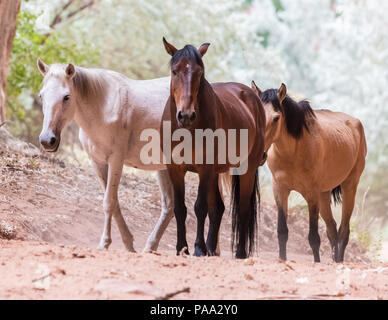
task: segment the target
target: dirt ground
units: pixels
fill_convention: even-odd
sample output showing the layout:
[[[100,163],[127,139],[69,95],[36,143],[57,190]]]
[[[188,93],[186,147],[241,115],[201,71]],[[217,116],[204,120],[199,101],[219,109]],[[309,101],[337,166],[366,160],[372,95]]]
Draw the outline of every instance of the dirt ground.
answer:
[[[125,251],[115,224],[112,231],[113,242],[108,252],[96,249],[103,226],[102,201],[103,196],[94,174],[88,166],[74,166],[40,152],[32,147],[16,141],[0,130],[0,171],[0,299],[388,299],[388,263],[371,262],[367,257],[365,250],[353,240],[349,243],[344,264],[332,264],[323,221],[320,219],[321,251],[322,263],[314,264],[307,239],[308,229],[306,213],[301,210],[290,211],[289,222],[288,262],[279,262],[277,257],[276,219],[275,208],[270,204],[263,202],[259,230],[259,249],[254,257],[243,261],[232,259],[230,248],[231,219],[227,209],[224,216],[220,241],[222,253],[220,257],[175,257],[176,226],[173,220],[162,239],[158,252],[141,253],[146,240],[160,214],[159,189],[152,174],[126,173],[121,182],[119,197],[123,215],[135,238],[135,248],[139,253],[129,253]],[[190,175],[187,180],[187,193],[188,215],[187,224],[189,248],[193,251],[196,221],[193,210],[198,178]]]

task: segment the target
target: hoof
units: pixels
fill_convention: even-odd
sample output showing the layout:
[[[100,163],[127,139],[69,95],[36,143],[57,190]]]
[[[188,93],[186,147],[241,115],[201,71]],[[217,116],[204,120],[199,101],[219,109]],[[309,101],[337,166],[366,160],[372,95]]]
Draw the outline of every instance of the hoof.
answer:
[[[195,248],[194,256],[198,256],[196,257],[202,256],[206,256],[207,254],[207,250],[202,248],[196,247]]]
[[[183,247],[182,249],[178,250],[177,251],[177,256],[181,256],[190,255],[190,254],[187,247]]]
[[[133,246],[129,246],[131,247],[126,247],[127,251],[132,253],[136,253],[136,251]]]
[[[158,247],[157,245],[146,245],[143,250],[143,252],[156,251],[157,251]]]
[[[109,247],[112,242],[112,240],[110,239],[102,239],[97,247],[97,249],[104,250],[108,250]]]
[[[235,256],[237,260],[238,259],[246,259],[248,257],[246,253],[247,252],[237,252]]]
[[[287,261],[287,255],[285,254],[279,254],[279,260],[286,261]]]

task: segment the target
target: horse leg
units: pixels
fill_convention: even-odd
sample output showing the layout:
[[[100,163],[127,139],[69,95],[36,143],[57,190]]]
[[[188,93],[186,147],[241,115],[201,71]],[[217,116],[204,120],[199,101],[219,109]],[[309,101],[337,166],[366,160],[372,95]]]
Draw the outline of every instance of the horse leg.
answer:
[[[173,204],[173,189],[171,181],[169,176],[167,170],[157,171],[158,182],[160,190],[161,196],[161,214],[157,223],[154,228],[154,229],[148,238],[144,250],[145,251],[153,250],[156,251],[158,247],[161,238],[174,215]]]
[[[100,249],[108,249],[111,243],[112,243],[111,234],[111,218],[113,217],[106,212],[104,214],[104,226],[102,235],[99,244],[97,248]],[[104,193],[105,193],[107,184],[108,166],[107,164],[102,164],[98,163],[93,160],[91,160],[92,166],[96,173]]]
[[[344,255],[346,247],[348,243],[350,231],[350,224],[349,226],[351,216],[354,208],[356,192],[357,191],[358,179],[345,180],[341,185],[342,197],[342,214],[341,223],[338,232],[338,253],[337,262],[344,262]]]
[[[319,206],[321,215],[326,225],[327,235],[331,245],[332,251],[332,257],[335,262],[337,261],[338,251],[338,243],[337,226],[335,221],[333,217],[330,203],[331,199],[331,191],[327,192],[320,193]]]
[[[215,255],[219,255],[219,236],[220,226],[222,218],[225,208],[219,189],[218,184],[218,175],[213,181],[208,197],[209,215],[209,229],[207,238],[206,243],[207,250],[209,255],[213,256]]]
[[[186,228],[185,223],[187,215],[187,209],[185,205],[185,187],[184,182],[185,172],[182,171],[173,167],[168,167],[168,172],[173,186],[174,196],[173,194],[174,202],[174,212],[176,220],[177,226],[177,246],[176,244],[177,255],[180,255],[181,251],[185,248],[184,253],[188,255],[189,254],[187,242],[186,237]]]
[[[105,190],[103,205],[105,214],[107,219],[111,220],[112,215],[113,216],[117,224],[124,244],[127,250],[131,252],[135,252],[133,245],[133,237],[127,226],[127,225],[121,213],[118,200],[118,189],[122,172],[123,162],[121,158],[112,157],[109,162],[108,168],[107,183],[106,192]]]
[[[255,181],[255,177],[256,171],[252,173],[248,171],[246,174],[239,176],[239,202],[237,208],[236,224],[235,224],[237,231],[237,241],[236,258],[241,259],[246,259],[253,249],[254,239],[254,232],[255,224],[252,219],[255,219],[256,211],[257,208],[252,208],[252,197],[256,197],[254,185]],[[250,242],[247,255],[247,239]]]
[[[309,215],[309,233],[308,238],[310,246],[313,252],[314,260],[314,262],[320,262],[320,256],[319,252],[320,244],[320,237],[318,232],[318,228],[319,208],[318,201],[314,200],[310,201],[308,201]]]
[[[207,249],[204,238],[204,229],[205,221],[208,211],[208,194],[214,192],[211,189],[211,180],[214,178],[207,172],[200,172],[199,177],[199,183],[197,199],[195,203],[194,208],[195,214],[197,218],[197,233],[195,243],[195,249],[194,256],[203,256],[207,255]]]
[[[273,190],[274,196],[278,211],[277,224],[277,230],[279,250],[279,259],[283,260],[287,260],[286,247],[288,239],[288,229],[287,225],[288,207],[288,199],[290,191],[282,187],[274,181],[273,184]]]
[[[219,226],[219,230],[217,236],[217,244],[215,254],[216,256],[220,256],[220,235],[221,229]]]

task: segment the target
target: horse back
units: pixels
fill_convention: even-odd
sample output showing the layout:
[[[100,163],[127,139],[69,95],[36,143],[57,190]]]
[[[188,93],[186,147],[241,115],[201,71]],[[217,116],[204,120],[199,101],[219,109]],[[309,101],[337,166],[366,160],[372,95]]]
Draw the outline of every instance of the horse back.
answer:
[[[248,154],[249,166],[256,168],[261,164],[264,152],[265,121],[265,112],[261,102],[257,95],[249,87],[239,83],[230,82],[226,83],[213,83],[212,87],[220,102],[217,111],[217,127],[225,130],[232,129],[237,129],[237,144],[239,145],[240,135],[238,131],[242,129],[248,129]]]
[[[356,154],[361,153],[365,157],[367,152],[365,135],[363,126],[360,120],[345,113],[339,112],[335,112],[323,109],[321,110],[315,110],[316,120],[319,124],[320,134],[324,137],[326,141],[331,141],[337,145],[341,145],[342,149],[345,145],[345,149],[350,148],[357,151]]]
[[[219,107],[219,119],[225,129],[232,128],[254,128],[255,131],[264,132],[265,128],[265,112],[260,100],[254,92],[247,86],[243,84],[232,82],[225,83],[213,83],[211,84],[214,91],[222,103]]]

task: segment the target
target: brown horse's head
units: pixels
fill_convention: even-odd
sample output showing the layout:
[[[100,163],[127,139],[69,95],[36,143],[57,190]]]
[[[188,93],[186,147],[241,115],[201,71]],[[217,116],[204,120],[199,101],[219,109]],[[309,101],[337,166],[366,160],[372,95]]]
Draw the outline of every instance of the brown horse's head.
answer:
[[[198,94],[201,82],[204,76],[204,65],[202,61],[202,57],[206,52],[210,44],[208,43],[203,44],[197,49],[191,45],[187,45],[182,49],[178,50],[163,38],[163,42],[167,53],[172,56],[170,64],[171,68],[171,86],[170,84],[171,97],[174,101],[177,109],[176,118],[179,126],[188,128],[192,126],[196,119],[196,112],[198,112]]]
[[[270,89],[263,92],[257,87],[254,81],[252,81],[251,85],[253,89],[260,98],[262,100],[266,115],[265,146],[265,152],[267,152],[273,142],[279,137],[282,125],[284,121],[283,112],[283,106],[282,104],[286,96],[287,91],[286,86],[282,83],[281,87],[278,90],[274,89]],[[271,95],[271,99],[265,99],[266,95]]]
[[[39,94],[42,102],[42,109],[44,116],[42,130],[39,139],[41,144],[46,151],[51,152],[57,151],[60,143],[61,130],[73,119],[75,110],[75,103],[73,97],[73,84],[72,79],[74,76],[76,71],[74,65],[70,64],[66,65],[62,65],[56,64],[49,66],[39,59],[38,58],[37,65],[39,70],[44,77],[43,87]]]

